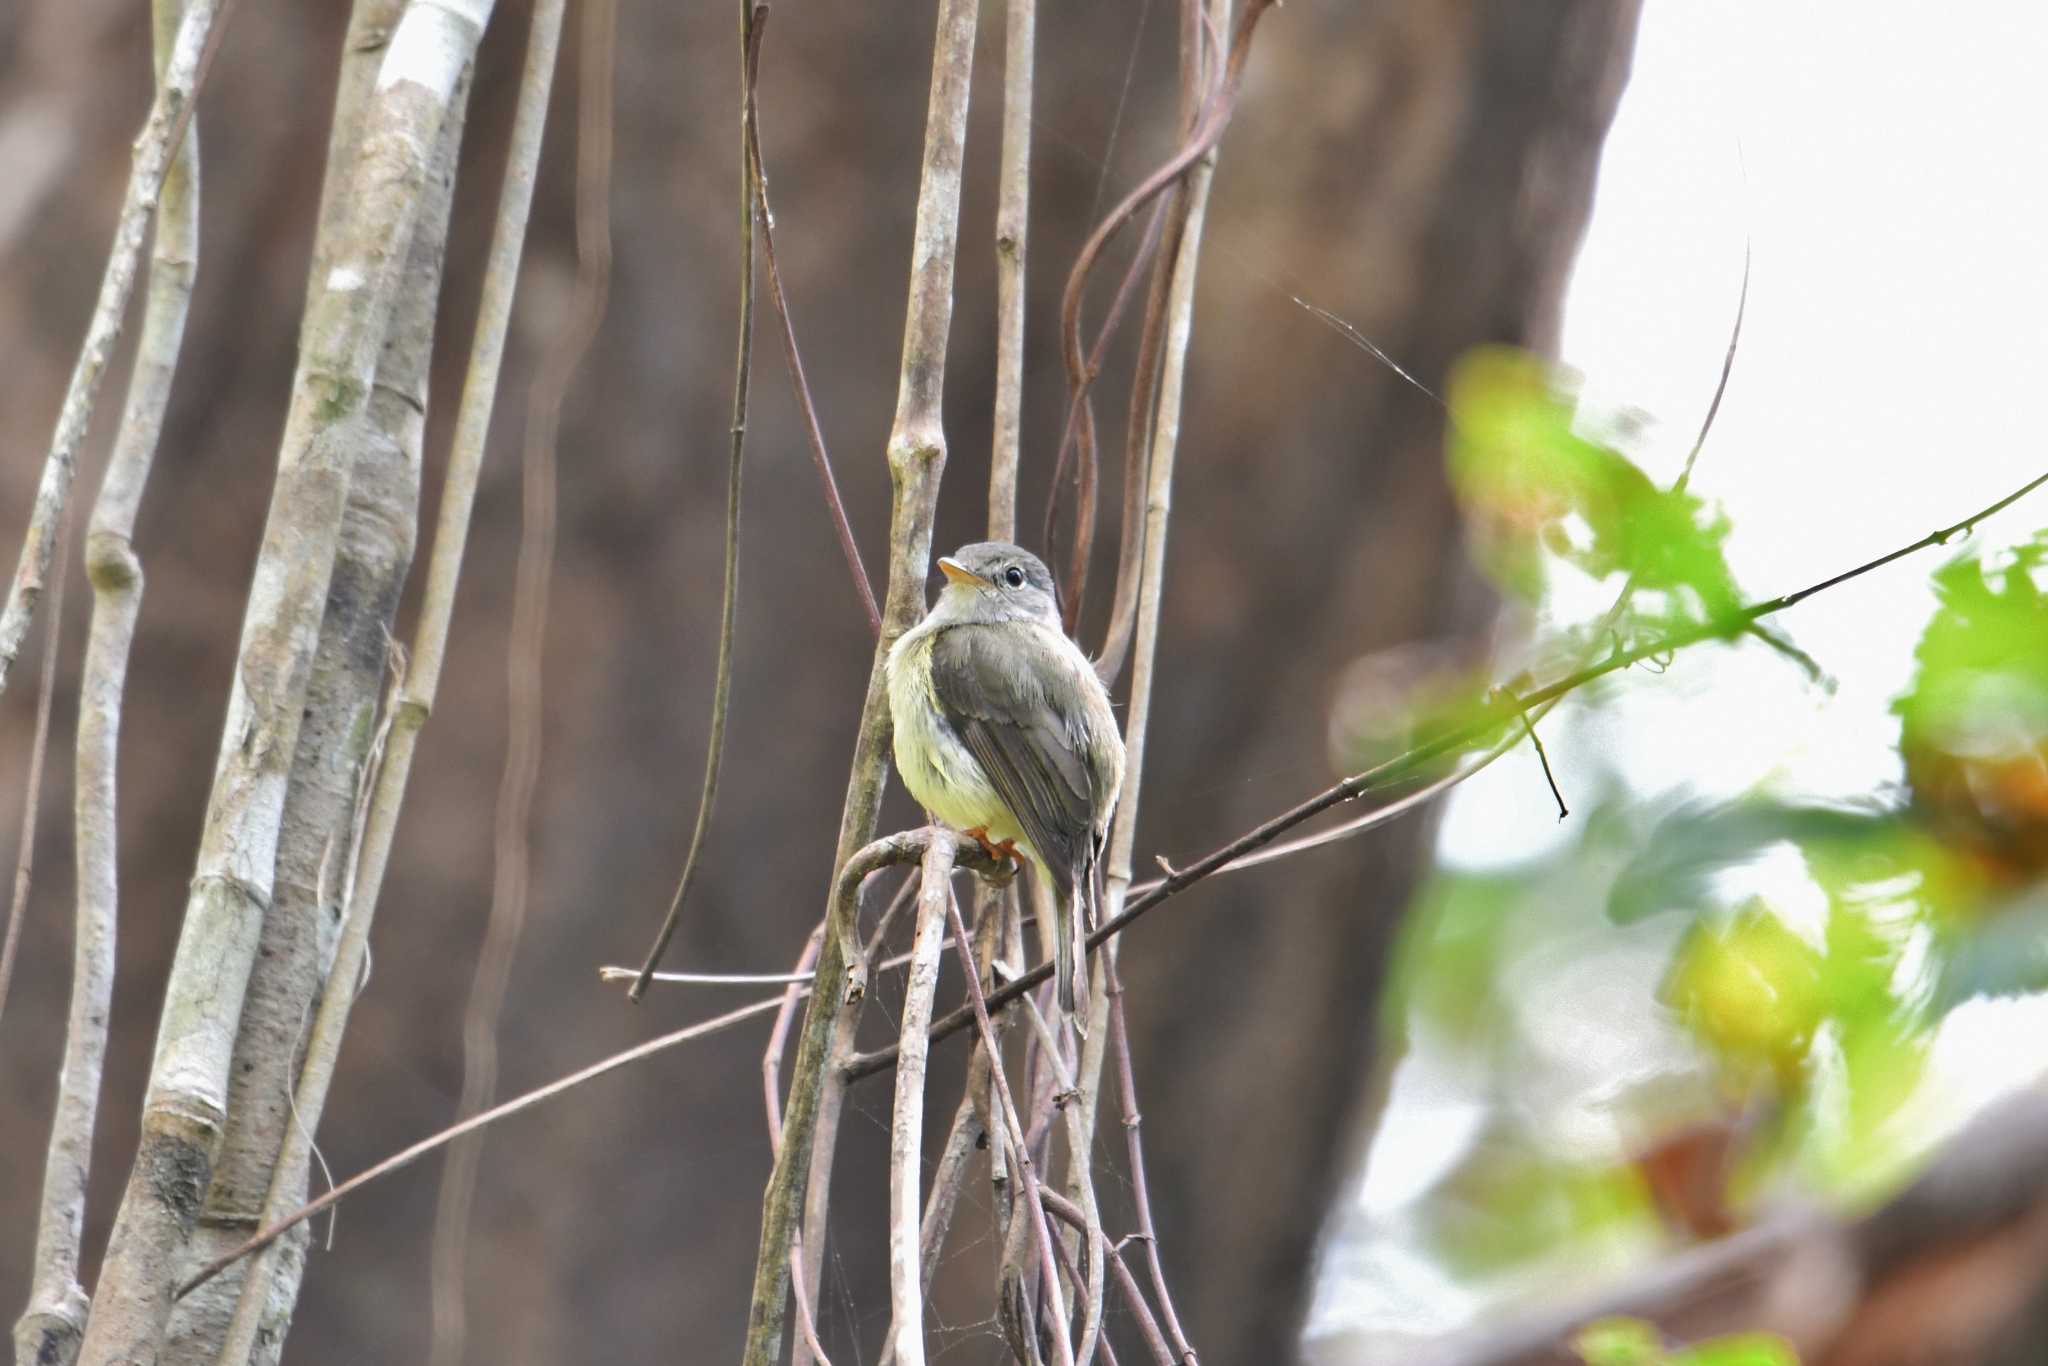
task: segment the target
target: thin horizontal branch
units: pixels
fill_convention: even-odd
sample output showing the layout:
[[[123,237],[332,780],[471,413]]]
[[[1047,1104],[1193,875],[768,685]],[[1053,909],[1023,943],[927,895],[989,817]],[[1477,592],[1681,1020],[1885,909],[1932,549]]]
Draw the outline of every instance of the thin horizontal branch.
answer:
[[[687,1042],[711,1036],[753,1018],[766,1015],[781,1005],[780,996],[757,1001],[635,1046],[477,1114],[428,1137],[371,1166],[251,1237],[247,1242],[198,1270],[176,1289],[180,1299],[236,1261],[263,1248],[285,1232],[315,1216],[369,1184],[403,1168],[465,1136],[511,1116],[533,1108],[583,1084]]]
[[[1708,641],[1737,639],[1759,621],[1920,551],[1950,542],[2048,483],[2045,472],[1990,505],[1914,541],[1812,585],[1614,652],[1549,684],[1520,694],[1502,693],[1472,721],[1449,730],[1437,738],[1342,781],[1270,819],[1161,881],[1151,892],[1136,898],[1087,938],[1091,952],[1168,899],[1263,847],[1320,813],[1417,776],[1439,760],[1480,743],[1516,721],[1521,712],[1573,692],[1598,679],[1642,661]],[[1042,962],[989,995],[988,1008],[1000,1009],[1052,976],[1053,964]],[[852,1059],[847,1069],[855,1080],[892,1067],[895,1049],[888,1047]],[[970,1011],[958,1007],[933,1025],[933,1040],[961,1031],[974,1021]]]

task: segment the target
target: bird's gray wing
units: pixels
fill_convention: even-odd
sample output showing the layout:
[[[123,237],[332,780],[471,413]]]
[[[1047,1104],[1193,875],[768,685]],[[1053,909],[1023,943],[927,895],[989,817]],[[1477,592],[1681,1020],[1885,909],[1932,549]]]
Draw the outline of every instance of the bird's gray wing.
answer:
[[[998,638],[993,627],[966,625],[940,631],[932,649],[932,684],[940,707],[1066,895],[1094,846],[1095,782],[1084,748],[1089,718],[1047,696],[1046,682],[1067,675],[1067,665],[1034,630],[1007,630]]]

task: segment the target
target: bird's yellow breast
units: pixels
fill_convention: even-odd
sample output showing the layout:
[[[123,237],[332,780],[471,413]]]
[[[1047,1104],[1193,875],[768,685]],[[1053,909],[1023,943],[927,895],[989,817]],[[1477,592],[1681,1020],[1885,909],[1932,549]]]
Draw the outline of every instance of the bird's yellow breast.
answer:
[[[990,841],[1021,840],[1021,831],[979,765],[941,713],[931,682],[931,653],[936,633],[908,633],[892,648],[886,669],[893,725],[893,749],[897,769],[908,791],[935,819],[957,830],[986,828]]]

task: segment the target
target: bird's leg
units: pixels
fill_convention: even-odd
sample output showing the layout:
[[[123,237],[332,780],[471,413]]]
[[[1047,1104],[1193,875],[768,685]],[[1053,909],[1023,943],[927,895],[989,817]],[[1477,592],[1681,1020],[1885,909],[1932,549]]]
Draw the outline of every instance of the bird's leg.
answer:
[[[1005,886],[1021,868],[1023,860],[1016,847],[1014,838],[992,843],[987,837],[989,833],[985,824],[961,832],[964,837],[971,839],[977,844],[986,856],[998,865],[998,870],[989,877],[996,886]]]

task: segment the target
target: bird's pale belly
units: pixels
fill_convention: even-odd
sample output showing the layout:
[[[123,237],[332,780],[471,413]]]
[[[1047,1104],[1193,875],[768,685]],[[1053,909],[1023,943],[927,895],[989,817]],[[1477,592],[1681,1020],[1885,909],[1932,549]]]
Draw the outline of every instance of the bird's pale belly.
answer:
[[[890,662],[889,686],[895,726],[893,744],[896,767],[908,791],[935,819],[956,830],[985,829],[990,842],[1017,840],[1019,849],[1025,849],[1021,831],[971,753],[963,745],[939,712],[929,689],[929,636],[909,642]]]

